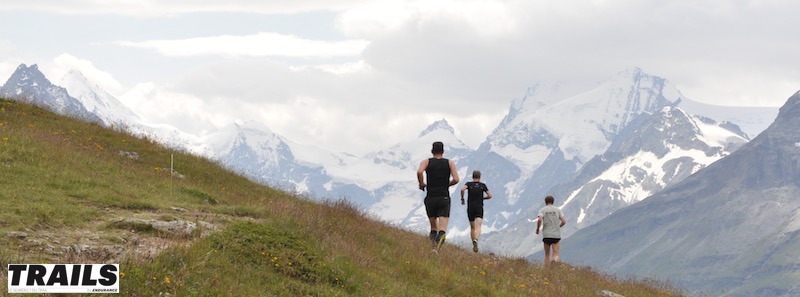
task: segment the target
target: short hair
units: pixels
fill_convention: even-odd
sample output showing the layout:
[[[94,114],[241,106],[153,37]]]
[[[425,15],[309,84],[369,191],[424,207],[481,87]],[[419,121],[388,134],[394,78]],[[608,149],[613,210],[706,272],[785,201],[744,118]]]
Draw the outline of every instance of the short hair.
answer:
[[[474,170],[472,173],[472,177],[476,179],[482,178],[481,177],[481,172],[478,170]]]
[[[547,195],[545,198],[545,203],[548,204],[553,204],[554,202],[554,197],[551,195]]]
[[[433,143],[432,148],[432,153],[436,154],[445,152],[444,151],[444,145],[441,141],[437,141]]]

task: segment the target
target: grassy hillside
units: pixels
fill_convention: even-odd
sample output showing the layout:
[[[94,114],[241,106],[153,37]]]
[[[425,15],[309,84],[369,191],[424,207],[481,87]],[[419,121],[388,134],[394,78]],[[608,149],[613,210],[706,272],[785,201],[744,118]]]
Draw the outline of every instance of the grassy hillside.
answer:
[[[167,149],[154,143],[98,126],[62,117],[22,103],[0,99],[0,257],[0,266],[11,263],[121,263],[121,290],[126,296],[238,296],[595,296],[605,289],[627,296],[677,296],[662,284],[617,279],[582,268],[565,265],[547,269],[520,259],[497,257],[446,246],[437,254],[431,253],[427,236],[411,233],[369,218],[353,206],[343,202],[312,203],[306,199],[254,183],[201,158]],[[172,155],[176,174],[169,173]],[[8,283],[5,267],[0,282]]]

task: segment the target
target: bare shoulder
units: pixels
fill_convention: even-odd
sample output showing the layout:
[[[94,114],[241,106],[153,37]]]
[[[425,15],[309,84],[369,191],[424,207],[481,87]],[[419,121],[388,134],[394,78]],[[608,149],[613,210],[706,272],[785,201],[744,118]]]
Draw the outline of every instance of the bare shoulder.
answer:
[[[419,172],[426,170],[426,169],[428,165],[428,159],[425,159],[420,162],[420,163],[418,171]]]

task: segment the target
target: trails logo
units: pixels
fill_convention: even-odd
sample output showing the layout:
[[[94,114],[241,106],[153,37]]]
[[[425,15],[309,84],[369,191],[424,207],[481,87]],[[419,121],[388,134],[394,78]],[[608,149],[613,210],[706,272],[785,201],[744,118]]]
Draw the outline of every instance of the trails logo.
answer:
[[[8,264],[8,293],[119,293],[119,264]]]

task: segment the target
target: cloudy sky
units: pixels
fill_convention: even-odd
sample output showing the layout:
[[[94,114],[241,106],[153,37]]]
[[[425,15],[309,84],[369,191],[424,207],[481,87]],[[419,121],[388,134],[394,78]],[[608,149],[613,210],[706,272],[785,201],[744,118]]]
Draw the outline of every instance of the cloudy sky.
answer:
[[[56,84],[69,69],[77,69],[151,122],[170,124],[195,135],[204,135],[233,122],[256,119],[290,140],[331,150],[361,154],[411,139],[432,122],[445,117],[468,145],[476,148],[501,121],[514,98],[521,98],[536,81],[553,79],[603,81],[620,71],[634,66],[669,80],[689,98],[706,103],[749,106],[779,106],[800,87],[800,41],[798,37],[800,0],[707,0],[701,1],[629,0],[413,1],[305,0],[283,1],[243,0],[209,1],[183,0],[4,0],[0,12],[0,84],[20,63],[35,64]]]

